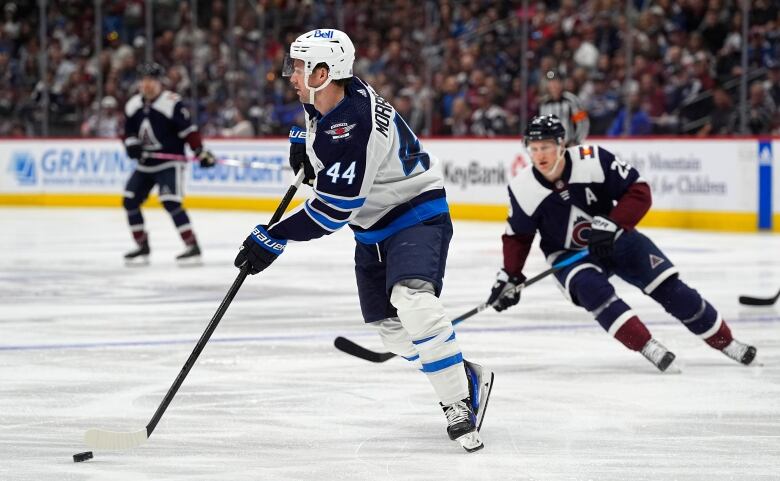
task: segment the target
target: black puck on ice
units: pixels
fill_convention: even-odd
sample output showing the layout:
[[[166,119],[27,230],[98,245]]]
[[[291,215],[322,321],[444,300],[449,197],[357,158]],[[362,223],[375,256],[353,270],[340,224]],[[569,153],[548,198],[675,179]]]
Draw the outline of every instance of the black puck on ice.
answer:
[[[90,450],[86,452],[78,453],[73,455],[73,458],[74,462],[82,462],[93,458],[93,454]]]

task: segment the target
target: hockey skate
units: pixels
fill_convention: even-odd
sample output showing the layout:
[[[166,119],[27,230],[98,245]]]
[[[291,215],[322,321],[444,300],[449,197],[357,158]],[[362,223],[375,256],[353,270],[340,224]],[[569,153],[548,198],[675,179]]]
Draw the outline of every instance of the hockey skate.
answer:
[[[181,266],[195,266],[202,265],[201,252],[197,243],[187,245],[185,251],[176,257],[177,263]]]
[[[754,360],[758,351],[754,346],[748,345],[734,339],[721,351],[728,357],[744,365],[750,365]]]
[[[646,358],[661,371],[665,371],[674,360],[676,356],[657,341],[651,338],[641,350],[641,354]]]
[[[482,449],[484,445],[481,440],[476,423],[476,417],[471,408],[471,402],[468,398],[442,407],[448,422],[447,432],[451,440],[457,440],[467,452],[473,452]]]
[[[471,407],[476,417],[476,425],[478,432],[481,428],[482,422],[486,411],[492,387],[494,376],[493,372],[484,368],[478,364],[472,363],[464,359],[464,365],[466,372],[470,395]]]
[[[145,266],[149,264],[150,246],[146,240],[138,244],[137,248],[125,254],[124,257],[126,266]]]

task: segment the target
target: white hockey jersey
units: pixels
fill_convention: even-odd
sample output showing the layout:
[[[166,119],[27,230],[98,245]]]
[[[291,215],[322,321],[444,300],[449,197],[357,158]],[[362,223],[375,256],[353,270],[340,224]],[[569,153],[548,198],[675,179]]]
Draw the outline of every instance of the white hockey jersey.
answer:
[[[307,137],[306,142],[307,154],[316,174],[313,196],[268,230],[271,235],[278,238],[299,241],[314,239],[333,232],[347,224],[353,229],[357,241],[367,244],[377,243],[401,230],[448,211],[439,159],[424,151],[418,139],[395,109],[359,78],[355,77],[345,91],[345,97],[329,112],[321,115],[311,104],[305,104]]]

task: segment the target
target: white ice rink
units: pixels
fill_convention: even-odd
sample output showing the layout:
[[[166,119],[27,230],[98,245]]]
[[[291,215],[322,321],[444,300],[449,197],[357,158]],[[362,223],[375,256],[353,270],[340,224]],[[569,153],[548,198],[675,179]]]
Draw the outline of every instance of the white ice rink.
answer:
[[[619,281],[618,290],[664,344],[676,353],[681,374],[660,374],[648,361],[611,339],[585,312],[568,304],[549,278],[525,291],[521,304],[504,313],[483,312],[456,327],[465,356],[496,371],[496,381],[482,431],[486,449],[469,455],[445,435],[445,420],[424,377],[397,359],[374,365],[334,350],[333,339],[341,334],[375,350],[384,350],[376,334],[362,324],[353,275],[353,241],[347,229],[325,239],[294,245],[268,271],[247,280],[147,444],[131,452],[95,452],[95,459],[74,465],[71,455],[86,450],[82,434],[92,426],[127,432],[145,427],[237,274],[231,263],[239,245],[255,224],[267,221],[269,213],[190,212],[205,255],[203,268],[178,268],[172,259],[183,248],[165,211],[147,210],[153,264],[146,268],[124,268],[120,257],[132,245],[122,209],[20,209],[0,208],[0,480],[470,480],[780,480],[780,306],[754,309],[737,305],[737,295],[772,296],[780,286],[780,236],[646,230],[677,264],[686,279],[720,310],[736,337],[757,346],[759,366],[745,368],[706,346],[639,291]],[[501,224],[457,222],[442,298],[453,317],[485,301],[500,261]],[[547,268],[535,248],[525,273],[532,274]]]

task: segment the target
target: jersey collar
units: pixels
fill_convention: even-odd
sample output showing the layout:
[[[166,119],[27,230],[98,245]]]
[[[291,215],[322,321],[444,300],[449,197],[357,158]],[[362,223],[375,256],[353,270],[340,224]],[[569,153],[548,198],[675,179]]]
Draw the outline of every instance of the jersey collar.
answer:
[[[546,188],[554,191],[561,190],[568,184],[571,176],[572,164],[568,149],[564,154],[564,168],[561,177],[554,182],[548,181],[538,170],[535,166],[532,167],[532,171],[534,176],[539,183]]]

